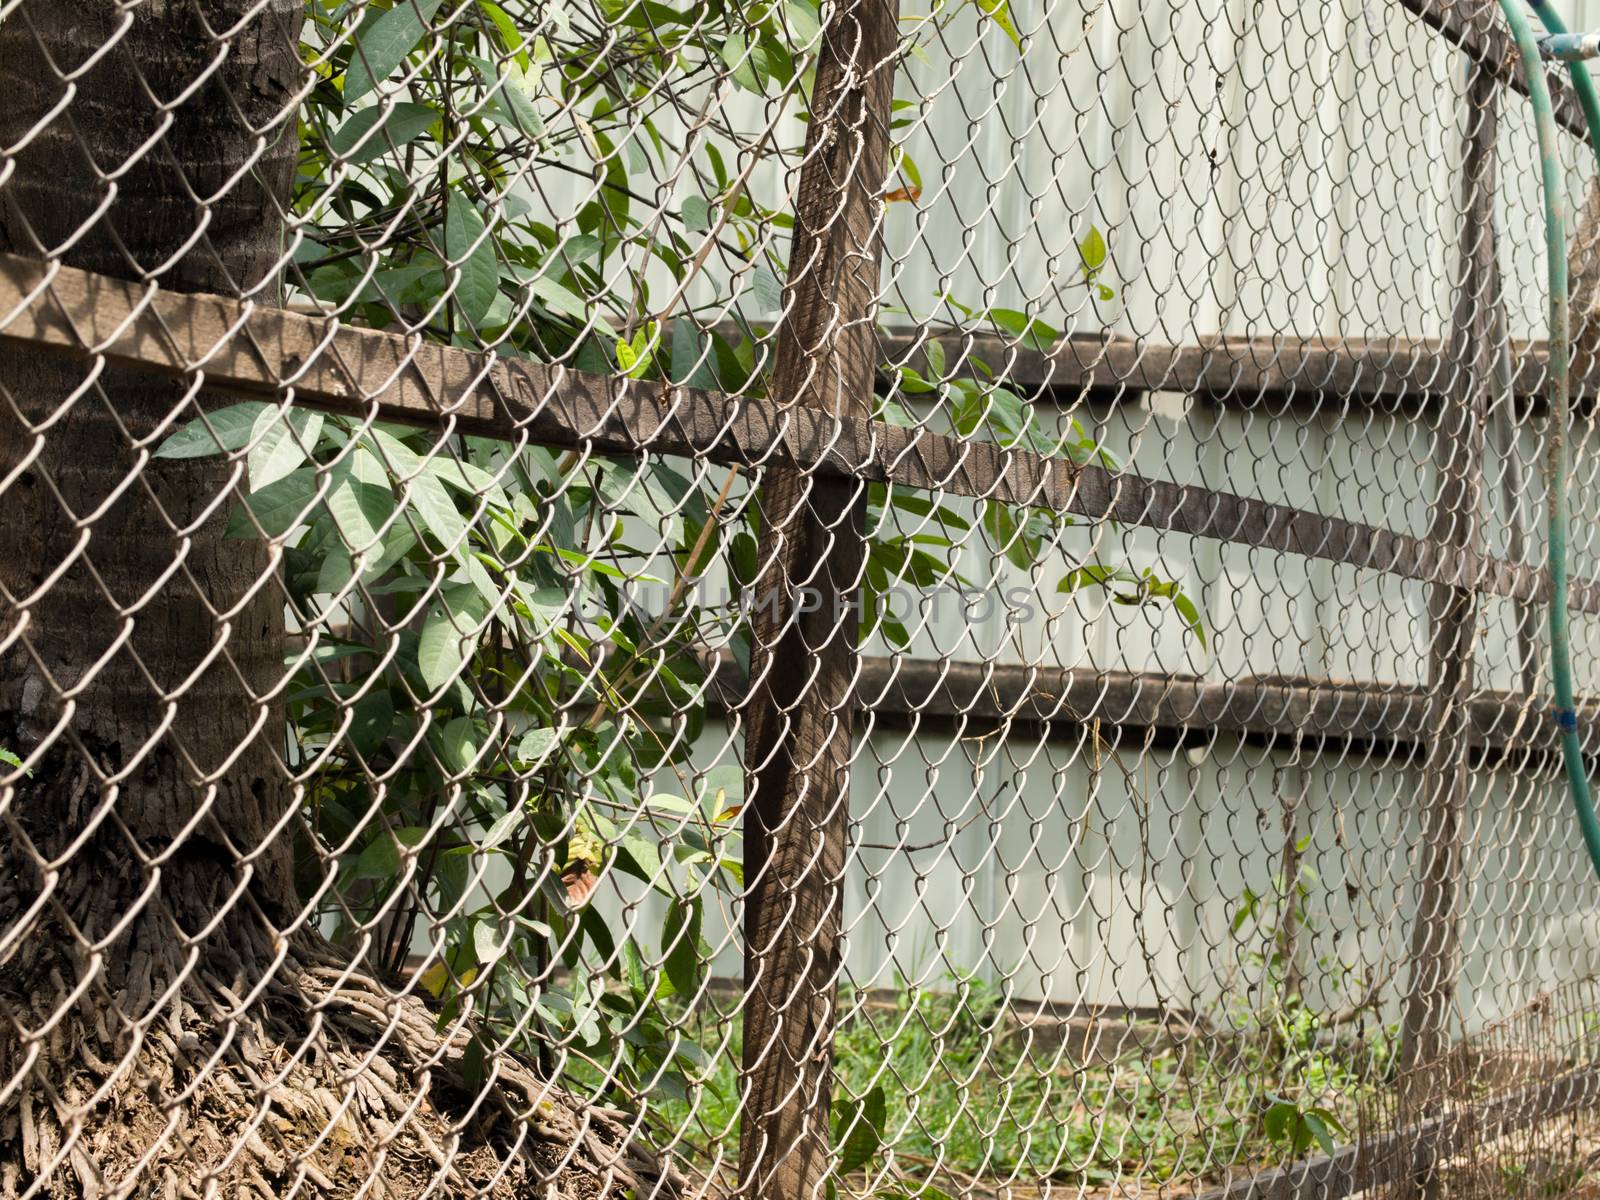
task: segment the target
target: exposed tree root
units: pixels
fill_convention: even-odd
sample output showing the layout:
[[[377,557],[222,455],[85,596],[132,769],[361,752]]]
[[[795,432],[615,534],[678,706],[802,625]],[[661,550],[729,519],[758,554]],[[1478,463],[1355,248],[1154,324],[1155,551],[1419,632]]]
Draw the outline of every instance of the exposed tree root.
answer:
[[[0,1106],[0,1196],[93,1197],[365,1197],[480,1196],[574,1200],[675,1195],[680,1188],[631,1137],[625,1114],[597,1108],[541,1081],[523,1064],[497,1056],[481,1090],[465,1084],[466,1035],[440,1035],[434,1015],[413,998],[394,999],[372,980],[344,974],[328,955],[298,947],[251,1003],[238,979],[228,983],[197,966],[137,1037],[115,1015],[84,1001],[72,1003],[61,971],[50,970],[49,985],[23,996],[7,972],[0,997],[11,1018],[0,1042],[0,1076],[11,1085]],[[41,1030],[64,1005],[69,1014],[33,1041],[22,1040],[18,1026]]]
[[[349,969],[336,949],[310,931],[278,937],[240,885],[238,868],[200,855],[167,857],[157,887],[110,822],[73,849],[69,827],[29,819],[42,786],[87,791],[82,773],[23,785],[0,820],[0,1197],[96,1198],[279,1197],[515,1197],[533,1200],[608,1200],[677,1196],[689,1189],[638,1140],[628,1114],[595,1105],[541,1079],[528,1064],[503,1053],[487,1056],[480,1081],[469,1084],[468,1033],[459,1023],[441,1031],[439,1017],[421,1001]],[[71,866],[52,877],[41,866],[65,851]],[[210,930],[187,947],[183,931]]]

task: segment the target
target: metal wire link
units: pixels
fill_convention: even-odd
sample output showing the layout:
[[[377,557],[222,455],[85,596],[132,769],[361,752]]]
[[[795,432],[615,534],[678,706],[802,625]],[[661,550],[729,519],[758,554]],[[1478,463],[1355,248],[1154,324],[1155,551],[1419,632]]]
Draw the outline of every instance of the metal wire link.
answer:
[[[1593,735],[1597,701],[1551,718],[1544,686],[1544,254],[1533,126],[1493,0],[713,0],[0,0],[0,1093],[0,1198],[253,1196],[1019,1200],[1036,1197],[1586,1196],[1600,1143],[1594,891],[1561,788],[1558,723]],[[1588,441],[1592,382],[1574,404],[1574,649],[1581,682],[1600,668],[1600,481]],[[1554,72],[1573,210],[1577,378],[1593,377],[1597,195],[1574,101]],[[1573,28],[1600,28],[1600,4],[1576,0]]]

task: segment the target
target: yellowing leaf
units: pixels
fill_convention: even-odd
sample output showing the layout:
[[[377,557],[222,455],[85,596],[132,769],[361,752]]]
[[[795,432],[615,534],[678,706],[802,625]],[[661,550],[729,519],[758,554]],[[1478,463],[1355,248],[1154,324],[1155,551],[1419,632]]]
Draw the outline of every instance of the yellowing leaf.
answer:
[[[651,366],[656,348],[659,343],[657,323],[652,321],[643,329],[635,333],[631,341],[617,340],[615,350],[618,364],[624,374],[631,378],[642,378]]]
[[[994,23],[1004,31],[1013,44],[1020,48],[1020,35],[1011,17],[1007,0],[971,0]]]
[[[441,997],[450,979],[449,971],[446,965],[441,961],[435,963],[419,976],[419,983],[435,998]]]

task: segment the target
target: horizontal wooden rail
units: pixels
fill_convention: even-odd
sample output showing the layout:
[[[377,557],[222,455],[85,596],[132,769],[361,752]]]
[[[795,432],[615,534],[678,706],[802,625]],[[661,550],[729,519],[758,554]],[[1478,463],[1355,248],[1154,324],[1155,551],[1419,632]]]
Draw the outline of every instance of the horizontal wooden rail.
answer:
[[[1012,721],[1078,727],[1093,719],[1112,727],[1172,731],[1216,731],[1285,740],[1304,739],[1319,746],[1362,745],[1402,751],[1426,743],[1434,717],[1430,695],[1421,687],[1347,683],[1296,677],[1248,677],[1224,682],[1183,675],[867,656],[861,659],[856,690],[862,707],[878,718],[953,720],[988,726]],[[1468,701],[1468,742],[1475,749],[1497,753],[1558,751],[1560,733],[1546,715],[1548,700],[1515,693],[1479,692]],[[721,709],[735,709],[744,699],[744,675],[730,657],[713,660],[712,698]],[[1583,702],[1585,726],[1600,722],[1600,697]]]
[[[334,412],[525,442],[611,453],[660,453],[752,467],[771,465],[1023,505],[1230,542],[1530,601],[1545,597],[1549,581],[1543,571],[1405,534],[1249,497],[1125,473],[914,428],[905,428],[645,381],[585,374],[538,362],[480,354],[314,316],[211,296],[173,293],[15,255],[0,255],[0,336],[59,353],[96,357],[170,376],[202,376],[206,388],[244,395],[290,397],[298,404]],[[1579,579],[1572,587],[1573,610],[1600,614],[1600,584]]]
[[[1435,1165],[1471,1148],[1600,1102],[1600,1068],[1587,1067],[1417,1124],[1382,1134],[1324,1155],[1256,1173],[1200,1195],[1200,1200],[1335,1200],[1404,1179],[1423,1176]]]
[[[1347,403],[1400,414],[1426,411],[1451,389],[1459,366],[1440,339],[1243,337],[1215,337],[1182,346],[1112,335],[1073,334],[1042,351],[996,333],[890,331],[879,339],[885,362],[926,370],[925,343],[938,340],[948,372],[970,359],[980,360],[1029,397],[1069,404],[1085,399],[1107,401],[1161,391],[1181,393],[1222,408],[1248,410],[1335,409]],[[1513,344],[1512,390],[1523,411],[1541,412],[1548,383],[1547,355],[1543,342]],[[1592,401],[1595,380],[1579,382],[1579,408]]]

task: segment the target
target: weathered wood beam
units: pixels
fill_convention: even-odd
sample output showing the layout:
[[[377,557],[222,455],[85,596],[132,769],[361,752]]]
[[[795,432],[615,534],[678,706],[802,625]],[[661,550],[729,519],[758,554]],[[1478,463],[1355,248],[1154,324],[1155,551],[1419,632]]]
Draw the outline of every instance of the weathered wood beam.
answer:
[[[1456,365],[1441,339],[1215,337],[1182,346],[1114,335],[1069,335],[1043,352],[996,333],[955,333],[936,330],[887,331],[881,338],[884,362],[926,370],[925,343],[938,340],[948,372],[960,372],[962,362],[977,358],[1034,400],[1064,404],[1137,398],[1155,390],[1181,393],[1223,408],[1258,411],[1331,409],[1347,403],[1402,414],[1436,408],[1455,385]],[[1542,342],[1513,345],[1512,388],[1524,411],[1541,412],[1548,380],[1547,353]],[[1596,380],[1574,383],[1584,404]]]
[[[1313,744],[1328,752],[1344,745],[1421,761],[1415,753],[1429,738],[1432,697],[1425,687],[1346,683],[1300,677],[1247,677],[1226,682],[1172,674],[870,656],[861,659],[857,689],[860,708],[882,718],[952,722],[988,727],[1012,723],[1065,727],[1060,736],[1075,737],[1080,726],[1095,719],[1107,726],[1185,733],[1219,732]],[[1558,729],[1546,718],[1546,698],[1506,692],[1478,692],[1465,702],[1466,737],[1474,750],[1496,754],[1554,753],[1559,751]],[[748,683],[730,657],[715,659],[710,697],[720,709],[741,707]],[[1600,726],[1600,697],[1589,697],[1581,705],[1585,728]]]
[[[748,467],[792,467],[805,474],[865,480],[1053,509],[1085,517],[1206,537],[1535,602],[1549,594],[1544,571],[1381,528],[1230,493],[1112,471],[975,441],[798,406],[781,408],[747,398],[577,372],[548,364],[483,355],[280,309],[251,307],[220,297],[171,293],[13,255],[0,255],[0,337],[169,375],[201,374],[211,391],[284,399],[322,410],[524,442],[621,454],[651,452]],[[1574,611],[1600,614],[1600,581],[1575,580],[1570,601]]]

